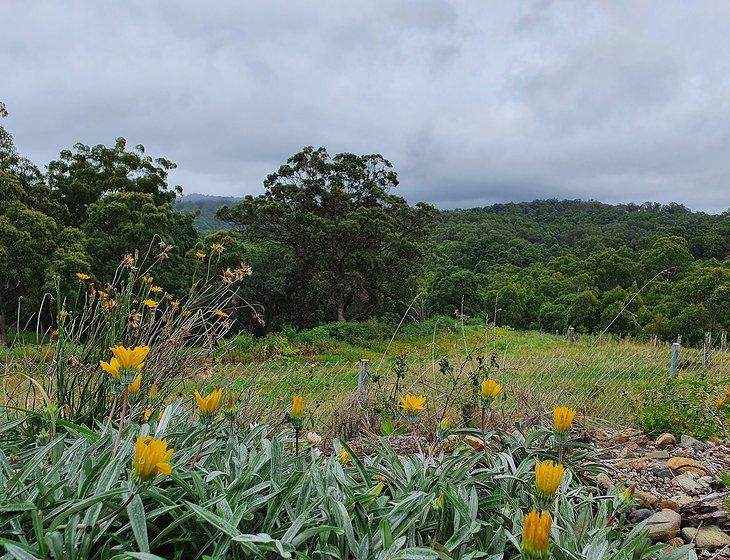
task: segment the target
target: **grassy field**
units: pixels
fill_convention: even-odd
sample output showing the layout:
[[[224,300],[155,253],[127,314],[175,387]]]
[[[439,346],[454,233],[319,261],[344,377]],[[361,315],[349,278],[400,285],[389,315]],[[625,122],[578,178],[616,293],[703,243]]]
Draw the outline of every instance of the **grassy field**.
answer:
[[[399,364],[408,364],[398,392],[413,391],[429,395],[432,409],[440,413],[445,407],[454,410],[459,400],[469,400],[472,374],[478,373],[480,356],[486,365],[481,374],[489,373],[505,385],[505,395],[496,408],[506,416],[525,417],[559,404],[568,404],[580,408],[586,415],[619,424],[631,424],[642,396],[647,390],[660,387],[668,378],[670,345],[656,346],[607,338],[583,337],[573,343],[562,337],[534,332],[517,332],[508,328],[486,329],[478,325],[468,325],[462,329],[451,329],[428,335],[404,332],[393,339],[373,339],[357,343],[329,342],[319,347],[290,345],[279,355],[263,361],[252,360],[250,356],[224,356],[205,383],[226,385],[246,396],[252,402],[265,401],[268,406],[280,404],[283,409],[291,392],[301,393],[324,417],[344,408],[357,390],[359,359],[369,359],[370,395],[381,397],[393,393]],[[714,352],[712,367],[704,367],[699,350],[682,348],[679,375],[706,377],[720,382],[730,380],[730,354]],[[440,363],[443,358],[448,359],[452,372],[444,371]]]
[[[383,402],[396,393],[417,392],[428,396],[432,413],[439,417],[447,409],[453,414],[459,414],[462,404],[471,400],[472,378],[488,375],[498,379],[506,388],[495,409],[507,418],[526,418],[560,403],[577,407],[586,415],[617,424],[632,424],[643,394],[648,390],[660,387],[668,378],[670,345],[653,346],[640,342],[583,336],[573,343],[564,337],[534,332],[518,332],[506,327],[488,328],[478,324],[460,325],[452,320],[434,325],[410,325],[393,337],[357,335],[346,341],[329,338],[298,341],[297,336],[271,335],[257,341],[230,339],[210,365],[203,368],[191,379],[183,377],[180,393],[185,395],[193,388],[224,387],[229,393],[239,396],[252,422],[270,414],[278,415],[286,408],[293,393],[303,394],[317,420],[346,416],[357,396],[359,361],[365,358],[369,363],[369,398]],[[701,377],[730,384],[730,353],[713,352],[711,368],[705,367],[698,349],[682,348],[679,375]],[[3,389],[8,390],[18,383],[8,373],[52,356],[51,346],[35,346],[27,343],[0,352],[4,370]]]

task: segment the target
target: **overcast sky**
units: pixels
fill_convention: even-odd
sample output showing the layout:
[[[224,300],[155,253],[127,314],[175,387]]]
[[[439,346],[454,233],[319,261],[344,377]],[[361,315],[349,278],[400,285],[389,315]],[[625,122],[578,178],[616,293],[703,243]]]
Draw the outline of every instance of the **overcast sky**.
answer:
[[[75,142],[111,144],[118,135],[146,146],[148,154],[168,157],[179,165],[170,179],[188,192],[233,195],[262,192],[262,179],[305,145],[324,146],[332,152],[381,153],[393,163],[401,180],[399,191],[411,201],[424,200],[449,208],[542,198],[591,198],[610,202],[677,201],[697,210],[717,212],[730,208],[730,2],[546,1],[451,2],[436,0],[346,2],[336,1],[196,1],[0,1],[0,97],[12,115],[1,124],[13,133],[20,151],[42,166]]]

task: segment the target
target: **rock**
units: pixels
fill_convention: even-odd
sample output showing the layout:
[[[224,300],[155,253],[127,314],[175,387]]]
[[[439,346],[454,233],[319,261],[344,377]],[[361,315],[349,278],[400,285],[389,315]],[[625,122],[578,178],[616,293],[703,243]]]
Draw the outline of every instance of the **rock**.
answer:
[[[708,487],[710,487],[714,479],[710,476],[702,476],[697,480],[699,484],[704,485]]]
[[[730,536],[716,525],[710,525],[697,528],[691,527],[686,527],[682,529],[682,534],[685,540],[692,542],[699,548],[706,549],[713,549],[725,547],[730,545]]]
[[[693,498],[685,494],[678,494],[670,498],[671,501],[676,502],[680,509],[686,507],[695,502]],[[667,509],[673,509],[672,507]]]
[[[479,451],[484,449],[484,441],[480,438],[470,435],[465,435],[464,438],[464,442],[471,446],[475,450]]]
[[[601,490],[607,491],[614,487],[614,483],[612,481],[609,476],[604,473],[599,473],[596,477],[596,482]]]
[[[641,507],[647,507],[652,508],[658,502],[658,498],[654,494],[636,489],[634,495],[637,504]]]
[[[636,457],[635,452],[634,454],[633,450],[628,447],[624,447],[617,453],[617,457],[622,458],[632,458]]]
[[[651,470],[654,475],[660,478],[666,479],[670,479],[674,478],[674,474],[669,468],[661,466],[654,466]]]
[[[680,445],[687,447],[691,447],[698,450],[703,450],[706,446],[706,444],[690,436],[686,435],[681,435],[680,440]]]
[[[658,447],[668,447],[672,446],[676,444],[676,439],[674,435],[670,433],[664,433],[657,437],[655,444]]]
[[[632,461],[631,465],[633,469],[638,471],[646,469],[651,461],[651,459],[647,457],[641,457]]]
[[[673,483],[681,488],[685,492],[689,494],[695,494],[701,491],[705,486],[697,482],[691,473],[685,473],[673,479]]]
[[[695,460],[685,457],[672,457],[667,462],[667,466],[675,472],[681,473],[692,472],[702,475],[709,474],[702,464]]]
[[[657,450],[649,453],[644,456],[651,459],[669,459],[670,455],[668,451],[664,450]]]
[[[679,548],[685,544],[683,539],[680,537],[675,537],[666,542],[668,543],[667,544],[675,548]]]
[[[647,519],[646,526],[649,532],[649,537],[653,540],[667,541],[677,536],[680,529],[682,518],[680,514],[670,509],[665,509],[655,513]]]
[[[678,503],[676,501],[669,499],[663,501],[659,504],[660,509],[669,509],[678,512],[680,511],[680,507]]]
[[[655,513],[651,510],[646,508],[641,508],[632,512],[629,516],[630,521],[633,523],[639,523],[651,517]]]

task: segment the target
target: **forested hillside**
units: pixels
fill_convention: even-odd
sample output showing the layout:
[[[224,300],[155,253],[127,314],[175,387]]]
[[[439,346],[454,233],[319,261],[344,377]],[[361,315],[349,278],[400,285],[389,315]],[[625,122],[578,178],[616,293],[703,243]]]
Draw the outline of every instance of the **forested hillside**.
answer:
[[[216,213],[221,206],[235,204],[241,199],[235,197],[215,196],[192,193],[194,194],[184,195],[177,198],[174,205],[175,210],[182,213],[195,213],[195,227],[203,234],[208,234],[228,227],[228,224],[216,218]]]
[[[730,214],[710,215],[695,213],[682,206],[651,203],[613,206],[596,202],[547,200],[441,212],[442,221],[435,230],[436,262],[429,275],[427,302],[431,312],[452,312],[463,297],[465,314],[494,317],[496,308],[498,322],[521,328],[539,328],[549,331],[564,330],[569,324],[584,332],[604,330],[648,336],[655,334],[667,340],[681,333],[696,341],[713,325],[717,329],[730,327]],[[624,312],[612,322],[626,304]]]

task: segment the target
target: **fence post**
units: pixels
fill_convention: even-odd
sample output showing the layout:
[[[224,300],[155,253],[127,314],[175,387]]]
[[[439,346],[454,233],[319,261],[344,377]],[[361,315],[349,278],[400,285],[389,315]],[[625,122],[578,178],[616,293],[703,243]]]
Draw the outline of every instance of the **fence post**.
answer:
[[[676,342],[681,345],[682,340],[682,336],[683,335],[679,334],[678,333]]]
[[[723,352],[727,351],[727,331],[722,331],[720,341],[720,351]]]
[[[576,338],[575,335],[575,329],[573,326],[569,326],[567,334],[567,337],[569,341],[574,342]]]
[[[678,342],[672,343],[670,364],[669,371],[670,375],[675,376],[677,375],[679,360],[681,344]]]
[[[708,368],[711,367],[711,355],[712,345],[711,332],[705,332],[705,337],[703,347],[703,351],[702,355],[703,361],[703,365]]]
[[[359,365],[358,384],[358,400],[361,405],[366,401],[367,397],[367,388],[369,372],[369,359],[360,359]]]

